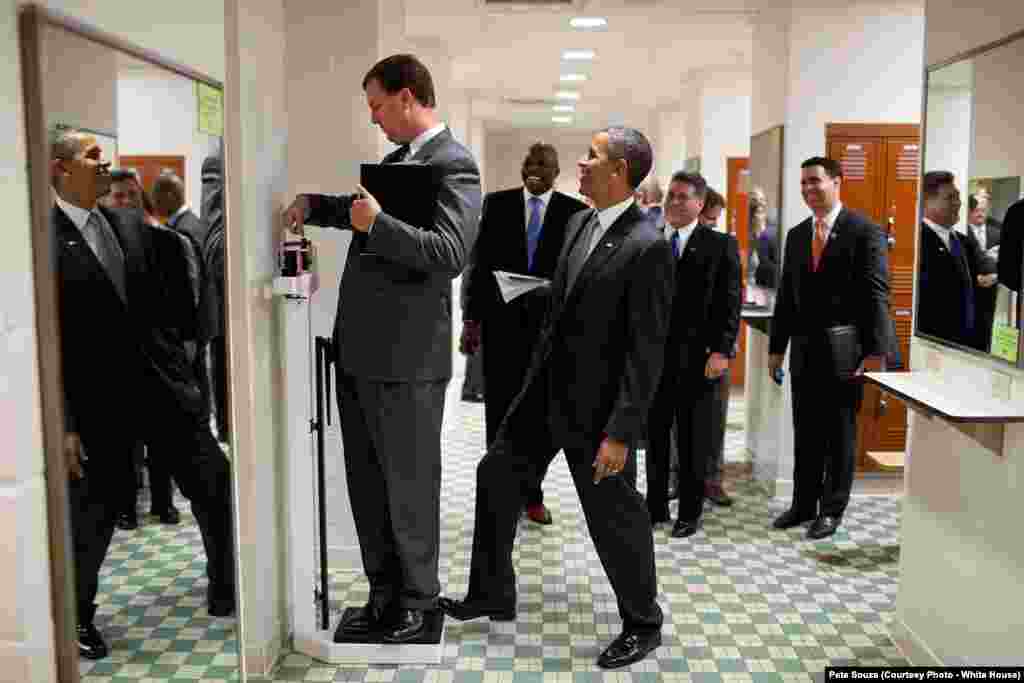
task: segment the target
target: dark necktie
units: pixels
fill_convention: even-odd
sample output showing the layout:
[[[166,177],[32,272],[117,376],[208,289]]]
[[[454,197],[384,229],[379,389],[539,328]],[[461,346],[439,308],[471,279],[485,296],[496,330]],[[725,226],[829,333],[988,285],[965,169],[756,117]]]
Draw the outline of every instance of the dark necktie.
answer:
[[[598,213],[595,209],[582,229],[569,259],[567,283],[565,294],[567,298],[585,262],[586,262],[593,233],[599,223]]]
[[[531,196],[529,200],[531,211],[527,228],[527,244],[528,270],[532,269],[534,258],[541,233],[542,225],[540,213],[542,205],[542,201],[539,197]]]
[[[967,265],[962,246],[956,234],[951,229],[950,234],[950,252],[954,260],[957,272],[961,274],[961,311],[964,324],[964,331],[968,333],[973,331],[975,322],[974,289],[970,276],[970,271]]]
[[[677,261],[680,257],[681,252],[680,239],[679,235],[678,230],[673,230],[673,233],[671,237],[671,243],[672,249],[674,256]]]
[[[93,233],[96,255],[111,281],[122,301],[126,301],[125,268],[123,253],[112,230],[94,210],[89,216],[85,228]]]

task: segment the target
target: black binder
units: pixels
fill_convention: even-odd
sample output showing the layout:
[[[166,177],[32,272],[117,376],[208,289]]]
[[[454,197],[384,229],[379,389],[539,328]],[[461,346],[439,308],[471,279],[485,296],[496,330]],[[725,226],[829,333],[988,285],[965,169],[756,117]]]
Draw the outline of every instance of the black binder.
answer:
[[[390,216],[410,225],[422,229],[432,228],[437,204],[437,199],[440,183],[439,170],[436,166],[415,162],[404,162],[388,164],[361,164],[360,183],[380,204],[383,211]]]
[[[856,372],[862,360],[862,346],[860,342],[858,328],[854,325],[842,325],[828,328],[825,331],[827,344],[830,354],[833,368],[837,378],[844,381],[850,381],[856,377]]]

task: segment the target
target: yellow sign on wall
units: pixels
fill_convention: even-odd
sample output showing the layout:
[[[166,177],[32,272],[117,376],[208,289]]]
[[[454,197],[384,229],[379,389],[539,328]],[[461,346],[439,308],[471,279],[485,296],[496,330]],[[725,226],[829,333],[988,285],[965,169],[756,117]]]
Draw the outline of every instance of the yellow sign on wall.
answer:
[[[997,322],[993,327],[991,353],[996,356],[1012,363],[1016,363],[1018,354],[1019,334],[1019,330]]]
[[[219,137],[223,135],[223,91],[201,82],[196,82],[198,132]]]

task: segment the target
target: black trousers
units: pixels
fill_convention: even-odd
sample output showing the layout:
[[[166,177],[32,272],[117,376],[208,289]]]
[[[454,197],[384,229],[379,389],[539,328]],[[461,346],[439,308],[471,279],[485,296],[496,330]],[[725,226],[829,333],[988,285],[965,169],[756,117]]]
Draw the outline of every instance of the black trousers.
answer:
[[[211,432],[208,411],[195,414],[169,409],[162,414],[156,413],[148,426],[146,440],[152,456],[156,455],[165,464],[184,497],[188,499],[202,537],[207,558],[207,571],[212,595],[220,600],[235,596],[235,544],[233,535],[231,465]]]
[[[504,324],[484,323],[483,365],[485,384],[485,422],[487,446],[494,442],[503,419],[522,388],[529,365],[532,351],[532,342],[526,340],[537,337],[529,326],[526,332]],[[542,484],[551,463],[558,453],[545,420],[544,425],[536,428],[529,443],[522,434],[523,447],[530,451],[530,457],[534,467],[532,476],[523,483],[525,505],[544,503]],[[524,327],[530,325],[524,313],[522,318]]]
[[[139,437],[174,456],[164,460],[184,496],[188,499],[200,530],[207,559],[207,571],[211,596],[218,599],[235,598],[235,556],[231,507],[231,485],[230,464],[211,433],[207,414],[192,414],[167,401],[157,399],[149,404],[153,418],[133,425],[143,433],[113,427],[101,430],[83,430],[82,439],[89,460],[84,478],[70,481],[69,487],[76,572],[79,623],[91,623],[94,615],[99,571],[110,544],[117,515],[123,507],[123,491],[135,485],[132,454]]]
[[[230,442],[228,402],[228,366],[225,336],[219,336],[212,339],[209,344],[210,364],[210,382],[213,406],[219,439],[225,442]]]
[[[857,383],[844,383],[827,377],[827,369],[819,372],[806,372],[792,378],[792,392],[794,433],[794,490],[792,508],[802,514],[817,515],[842,516],[849,502],[855,471],[857,424],[857,415],[862,399],[862,386]]]
[[[709,482],[722,482],[722,470],[724,462],[724,453],[725,435],[727,428],[727,420],[731,383],[730,369],[725,371],[719,384],[719,399],[721,403],[720,419],[710,427],[717,430],[713,437],[719,444],[717,451],[710,454],[708,459],[705,480]]]
[[[599,435],[558,444],[564,451],[585,516],[589,532],[605,571],[616,594],[620,616],[626,629],[659,630],[664,616],[656,601],[657,588],[652,530],[642,497],[623,475],[608,477],[597,485],[593,484],[593,463],[599,447]],[[543,391],[543,383],[537,381],[508,415],[498,435],[477,467],[477,484],[471,570],[467,600],[479,600],[497,607],[515,607],[516,583],[512,555],[519,511],[523,501],[523,483],[536,475],[536,464],[531,462],[530,431],[548,419],[536,394]]]
[[[171,508],[173,497],[173,486],[170,471],[166,462],[166,455],[159,452],[159,445],[155,448],[147,447],[140,441],[134,445],[132,460],[129,466],[132,477],[130,485],[125,488],[125,498],[122,513],[127,515],[133,519],[137,517],[137,477],[138,469],[144,459],[144,452],[149,474],[148,478],[151,498],[151,511],[157,513]]]
[[[85,477],[69,481],[69,495],[72,543],[74,557],[78,620],[80,624],[92,624],[96,609],[95,599],[98,590],[99,572],[108,550],[114,532],[117,515],[123,508],[123,491],[130,488],[133,492],[136,484],[133,462],[134,439],[124,438],[119,434],[96,434],[82,433],[81,437],[88,461],[83,464]]]
[[[705,493],[704,485],[710,461],[717,458],[723,447],[725,411],[728,403],[723,400],[723,385],[727,380],[726,376],[710,382],[703,375],[704,365],[696,362],[688,371],[680,372],[674,369],[663,374],[650,412],[648,424],[649,432],[646,466],[647,482],[647,507],[653,520],[669,520],[668,489],[672,424],[677,424],[676,443],[679,467],[678,472],[679,518],[688,521],[696,521],[702,515]]]
[[[447,379],[428,382],[377,382],[349,375],[338,369],[337,388],[348,490],[364,567],[370,586],[370,601],[383,607],[393,604],[416,609],[432,609],[440,590],[438,571],[440,534],[441,431]]]

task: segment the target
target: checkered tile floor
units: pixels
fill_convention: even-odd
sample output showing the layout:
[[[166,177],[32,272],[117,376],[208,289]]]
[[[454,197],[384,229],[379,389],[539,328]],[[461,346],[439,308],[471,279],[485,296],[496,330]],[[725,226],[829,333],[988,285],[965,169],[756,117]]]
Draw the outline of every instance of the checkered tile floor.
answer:
[[[898,575],[900,500],[896,497],[855,498],[837,535],[825,542],[807,542],[802,529],[780,532],[769,529],[770,522],[783,508],[744,476],[730,475],[725,484],[737,502],[731,509],[708,509],[701,532],[687,540],[670,539],[668,525],[655,528],[661,604],[666,616],[662,645],[652,657],[626,670],[605,674],[593,664],[600,651],[621,630],[615,601],[590,540],[564,459],[555,460],[545,482],[546,501],[556,522],[547,528],[521,522],[515,555],[519,581],[518,619],[515,623],[447,622],[445,658],[439,667],[338,668],[292,653],[283,659],[270,680],[306,681],[485,682],[691,681],[695,683],[786,682],[809,681],[827,665],[906,665],[885,628],[893,614]],[[114,642],[114,656],[101,668],[95,665],[88,680],[167,679],[226,680],[227,672],[218,668],[227,656],[234,662],[234,639],[209,659],[190,659],[207,648],[213,633],[234,637],[232,621],[204,618],[201,542],[193,525],[174,533],[157,525],[129,534],[118,531],[115,550],[104,569],[104,602],[97,621]],[[444,594],[461,597],[467,589],[476,466],[484,448],[483,405],[459,401],[460,377],[451,382],[445,423],[441,579]],[[337,571],[332,574],[332,609],[364,603],[368,591],[361,573]],[[726,463],[743,459],[743,400],[734,399],[730,408]],[[192,612],[178,617],[174,608],[143,623],[149,605],[162,598]],[[152,537],[173,536],[162,562],[155,561]],[[147,574],[144,579],[124,577],[129,562]]]
[[[235,618],[212,618],[206,611],[205,556],[199,531],[186,500],[177,495],[175,503],[181,514],[181,525],[167,526],[143,513],[149,509],[148,490],[138,497],[139,529],[132,531],[116,530],[110,550],[101,571],[96,624],[110,647],[110,657],[97,662],[80,659],[81,677],[86,683],[140,681],[219,681],[238,680],[238,644]]]

